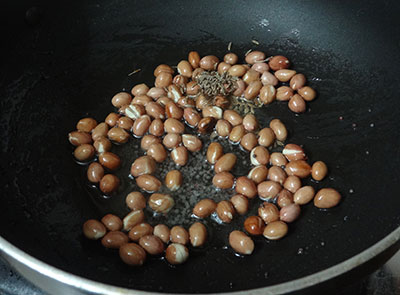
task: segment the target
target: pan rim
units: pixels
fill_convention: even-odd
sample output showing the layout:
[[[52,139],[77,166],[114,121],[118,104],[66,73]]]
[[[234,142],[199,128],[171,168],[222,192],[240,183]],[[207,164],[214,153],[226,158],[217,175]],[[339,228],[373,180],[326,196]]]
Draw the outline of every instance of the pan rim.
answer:
[[[287,282],[255,289],[231,292],[217,293],[205,293],[208,294],[233,294],[242,295],[249,294],[253,295],[272,294],[282,294],[301,290],[334,278],[343,274],[370,260],[381,253],[400,240],[400,226],[384,238],[360,253],[348,259],[326,269],[320,271],[316,273]],[[32,271],[35,271],[48,278],[55,280],[59,283],[67,285],[72,288],[92,294],[107,294],[111,295],[126,294],[159,294],[161,293],[129,289],[125,288],[98,282],[72,274],[44,262],[23,251],[10,243],[0,235],[0,253],[3,257],[5,254],[28,268]],[[174,294],[172,293],[162,293],[165,294]]]

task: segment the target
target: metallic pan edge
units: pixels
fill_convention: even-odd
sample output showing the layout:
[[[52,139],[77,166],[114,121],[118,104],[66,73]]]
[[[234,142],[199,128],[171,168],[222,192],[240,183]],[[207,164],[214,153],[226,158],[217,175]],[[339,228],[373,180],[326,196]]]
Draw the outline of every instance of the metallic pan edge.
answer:
[[[68,294],[107,294],[111,295],[130,294],[160,294],[148,292],[133,290],[109,285],[97,282],[74,275],[61,270],[47,264],[33,257],[22,251],[8,242],[0,236],[0,253],[13,266],[31,281],[46,291],[57,290],[57,294],[66,294],[62,290],[68,291]],[[234,292],[238,295],[252,294],[250,295],[281,294],[300,290],[330,280],[359,266],[373,258],[400,240],[400,227],[386,237],[369,248],[347,260],[327,269],[311,275],[295,280],[284,283],[247,291]],[[53,286],[46,285],[54,279]]]

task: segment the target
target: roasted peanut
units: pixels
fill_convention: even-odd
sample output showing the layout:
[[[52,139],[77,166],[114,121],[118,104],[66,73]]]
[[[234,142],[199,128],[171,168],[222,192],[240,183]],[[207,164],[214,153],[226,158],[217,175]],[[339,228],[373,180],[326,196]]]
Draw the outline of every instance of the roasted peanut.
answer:
[[[171,84],[172,84],[172,80],[173,78],[171,74],[166,72],[163,72],[159,73],[155,80],[155,86],[160,88],[167,87]]]
[[[136,159],[131,166],[131,168],[130,172],[132,176],[137,177],[141,175],[150,174],[154,173],[156,169],[156,163],[152,156],[145,155],[147,156],[143,156]]]
[[[172,243],[176,243],[180,244],[185,245],[189,242],[189,234],[186,230],[186,229],[181,226],[175,226],[171,228],[170,233],[170,238]]]
[[[146,84],[142,83],[134,86],[131,90],[132,95],[135,96],[145,95],[149,90],[149,88]]]
[[[270,124],[270,128],[272,129],[275,134],[277,140],[282,141],[286,140],[288,133],[285,125],[278,119],[273,119],[275,120],[271,120]]]
[[[268,169],[266,166],[262,165],[259,166],[257,166],[250,170],[247,177],[254,181],[256,185],[267,179]]]
[[[268,63],[270,68],[274,71],[277,71],[282,69],[286,69],[290,66],[290,62],[289,61],[286,57],[279,55],[271,58]]]
[[[151,235],[153,232],[153,228],[150,224],[146,223],[139,223],[131,228],[128,234],[129,238],[133,241],[137,242],[141,239],[140,238],[146,235]]]
[[[267,147],[271,146],[275,141],[276,136],[275,135],[274,131],[270,128],[267,127],[260,130],[259,134],[258,144],[262,146]]]
[[[300,94],[306,102],[307,101],[311,101],[315,99],[316,95],[316,91],[312,88],[308,86],[305,86],[297,90],[298,94]]]
[[[222,189],[229,189],[233,187],[234,183],[234,177],[231,173],[227,172],[221,172],[214,175],[212,182],[215,187]]]
[[[135,120],[139,118],[146,113],[146,110],[144,106],[139,104],[131,104],[125,108],[124,113],[126,116],[133,120]]]
[[[167,134],[166,134],[163,140],[163,145],[168,149],[172,149],[178,146],[182,143],[182,138],[180,134],[173,133],[169,133]]]
[[[92,131],[97,125],[97,121],[95,119],[91,118],[84,118],[80,120],[79,120],[76,126],[76,129],[79,131],[84,132],[88,132],[88,133]]]
[[[139,241],[139,245],[148,253],[151,255],[159,255],[164,252],[164,245],[160,238],[154,235],[147,235],[142,237],[141,237]]]
[[[312,172],[311,170],[312,177],[314,180],[319,181],[323,180],[326,176],[328,172],[328,169],[325,163],[321,161],[316,161],[312,166]]]
[[[245,196],[248,198],[254,198],[257,194],[257,188],[255,183],[250,179],[245,176],[240,176],[242,177],[238,177],[236,181],[236,192]]]
[[[340,202],[341,198],[341,196],[339,192],[332,188],[324,188],[320,190],[319,190],[315,196],[314,200],[314,204],[316,207],[325,209],[334,207],[335,206]]]
[[[257,136],[253,133],[246,133],[242,138],[240,142],[240,144],[243,148],[244,149],[248,151],[252,151],[257,144],[258,140],[257,141]]]
[[[302,160],[295,160],[297,161],[292,161],[287,164],[285,168],[287,175],[294,175],[299,177],[300,178],[305,178],[309,176],[311,172],[311,168],[309,164],[306,161]]]
[[[110,170],[115,170],[120,167],[121,161],[118,155],[115,154],[110,152],[104,152],[99,155],[99,160],[100,164]]]
[[[207,237],[207,230],[205,226],[201,223],[199,222],[195,222],[190,226],[189,230],[190,242],[193,247],[200,247],[204,245],[206,241]]]
[[[263,86],[260,80],[256,80],[251,82],[250,82],[244,92],[244,97],[249,100],[251,100],[258,96],[260,92],[260,91]]]
[[[187,149],[183,146],[178,146],[180,147],[174,148],[171,152],[171,158],[175,163],[176,164],[180,166],[185,166],[188,160],[188,153]]]
[[[246,68],[242,65],[234,65],[228,70],[228,74],[234,77],[239,77],[243,76],[246,72]]]
[[[187,248],[183,245],[176,243],[171,243],[167,248],[165,253],[165,257],[169,263],[174,265],[183,263],[187,260],[189,256],[189,252]]]
[[[278,79],[271,73],[267,71],[263,73],[261,77],[261,81],[264,86],[268,85],[275,86],[278,84]]]
[[[236,125],[232,130],[228,138],[229,138],[229,141],[234,144],[238,144],[246,133],[246,131],[243,125]]]
[[[218,173],[226,171],[231,171],[236,163],[237,158],[235,154],[231,153],[227,153],[218,159],[218,160],[215,164],[214,169],[216,173]]]
[[[168,118],[173,118],[179,120],[183,117],[184,112],[182,108],[180,107],[175,103],[171,101],[165,105],[165,111]]]
[[[102,122],[103,123],[99,123],[92,131],[92,137],[93,141],[94,141],[102,137],[107,137],[107,134],[109,130],[108,126],[106,123]]]
[[[164,125],[161,119],[156,119],[151,122],[151,123],[148,130],[150,134],[151,134],[158,137],[162,136],[164,133]]]
[[[150,208],[154,211],[158,213],[167,213],[171,210],[175,203],[173,198],[169,195],[165,194],[153,193],[148,200],[148,204]]]
[[[220,107],[214,106],[207,106],[202,109],[202,114],[204,118],[207,117],[212,117],[218,120],[219,119],[221,119],[224,112]]]
[[[227,121],[223,119],[221,119],[217,121],[215,128],[219,136],[224,138],[228,137],[231,131],[232,131],[232,127],[230,123]]]
[[[263,235],[266,238],[270,240],[277,240],[282,238],[286,235],[288,231],[288,227],[286,223],[282,221],[275,221],[275,222],[268,223],[264,230]]]
[[[257,119],[253,114],[247,114],[243,119],[242,123],[247,132],[253,132],[257,130],[259,126]]]
[[[118,249],[123,245],[129,242],[129,240],[128,236],[124,233],[120,231],[110,231],[112,232],[108,232],[102,239],[101,242],[104,247],[112,249]]]
[[[269,223],[279,220],[279,218],[280,214],[278,209],[274,204],[267,202],[263,202],[263,203],[258,209],[258,214],[263,221],[268,224]]]
[[[296,71],[287,69],[282,69],[280,70],[279,70],[274,73],[278,80],[282,82],[288,82],[296,73]]]
[[[153,230],[153,234],[161,239],[164,243],[168,243],[170,240],[170,229],[165,225],[163,224],[159,224],[155,226]]]
[[[260,74],[264,74],[262,73],[269,71],[269,67],[267,63],[263,62],[258,62],[254,64],[253,64],[251,68],[252,69],[260,73]]]
[[[192,68],[191,64],[187,61],[185,60],[183,60],[179,62],[177,66],[178,73],[183,76],[189,78],[191,78],[193,69]]]
[[[108,131],[107,135],[110,140],[117,143],[126,143],[129,139],[130,136],[128,132],[127,132],[123,129],[119,127],[113,127]]]
[[[211,215],[215,210],[217,206],[217,205],[213,200],[205,198],[205,199],[200,200],[194,207],[193,210],[193,214],[198,217],[201,218],[205,218]]]
[[[233,95],[236,96],[241,97],[243,94],[246,88],[246,84],[242,79],[238,79],[236,82],[235,92],[234,90]]]
[[[201,60],[199,53],[195,51],[190,51],[188,55],[188,60],[190,64],[194,69],[198,68],[200,63],[200,58]]]
[[[137,177],[136,180],[137,185],[142,189],[148,192],[154,192],[159,190],[161,186],[161,182],[155,177],[151,175],[144,174]]]
[[[128,93],[124,92],[120,92],[113,96],[113,97],[111,101],[112,105],[115,107],[119,108],[125,105],[129,105],[130,104],[132,100],[132,96]]]
[[[293,193],[292,193],[286,189],[282,189],[278,196],[276,200],[277,205],[281,208],[289,205],[293,203],[294,203],[293,197]]]
[[[289,101],[292,96],[293,98],[294,92],[290,87],[286,86],[282,86],[278,88],[277,87],[276,94],[276,99],[279,101]]]
[[[211,164],[215,164],[223,155],[224,154],[222,145],[220,143],[216,142],[211,142],[207,150],[207,156],[206,154],[207,161]]]
[[[300,213],[301,210],[299,205],[294,203],[292,204],[290,204],[281,208],[280,213],[280,220],[286,222],[286,223],[290,223],[294,221],[299,217]]]
[[[144,209],[146,206],[146,200],[141,192],[130,192],[126,197],[125,202],[128,207],[129,208],[134,211]]]
[[[201,117],[200,115],[197,111],[192,108],[185,108],[183,114],[183,116],[187,124],[191,127],[196,127],[201,119]]]
[[[201,150],[202,146],[202,141],[196,136],[189,134],[183,134],[182,137],[183,144],[189,151],[194,152]]]
[[[153,102],[152,98],[148,97],[150,96],[144,95],[139,95],[141,96],[137,96],[132,100],[131,105],[132,105],[136,104],[141,105],[145,107],[148,103]]]
[[[122,261],[127,264],[130,265],[143,265],[144,262],[146,258],[146,253],[144,249],[140,246],[134,243],[127,243],[120,246],[119,251],[119,255]]]
[[[177,190],[181,187],[183,180],[182,173],[178,170],[172,170],[168,172],[165,178],[165,183],[166,187],[172,191],[176,191]]]
[[[244,225],[244,227],[247,232],[251,235],[259,235],[263,234],[264,228],[265,228],[265,224],[263,220],[258,216],[250,216],[245,220]]]
[[[123,219],[123,230],[127,232],[129,232],[135,225],[139,224],[143,221],[145,217],[143,211],[141,210],[134,210],[127,214]]]
[[[235,194],[237,195],[232,196],[230,200],[235,209],[238,214],[242,215],[246,214],[249,208],[249,203],[248,198],[240,194]]]
[[[231,65],[227,63],[223,62],[220,62],[218,65],[217,70],[219,74],[222,74],[226,72],[230,69]]]
[[[306,103],[302,97],[298,94],[294,94],[290,99],[288,103],[288,106],[291,111],[295,113],[302,113],[306,111]]]
[[[253,51],[246,55],[245,60],[248,64],[254,64],[259,62],[263,62],[265,59],[266,58],[265,53],[264,53],[260,51]]]
[[[75,131],[69,133],[68,138],[70,143],[75,146],[78,146],[82,144],[88,144],[92,143],[92,138],[90,134],[85,132]]]
[[[232,204],[228,201],[225,201],[225,200],[218,203],[216,208],[216,212],[220,220],[225,223],[230,223],[232,220],[235,213],[235,210]]]
[[[203,117],[199,122],[197,127],[198,127],[199,134],[200,133],[204,134],[211,133],[216,123],[216,119],[212,117]]]
[[[285,172],[281,167],[277,166],[273,166],[269,168],[267,179],[271,180],[280,184],[283,185],[284,181],[286,180],[287,176]]]
[[[259,197],[263,200],[268,200],[278,195],[278,194],[282,189],[281,185],[279,183],[272,181],[265,181],[258,184],[257,189]]]
[[[136,119],[132,128],[132,131],[136,137],[141,137],[147,132],[149,128],[151,123],[151,119],[150,116],[146,115],[144,115]]]
[[[281,153],[279,152],[275,152],[270,155],[270,164],[274,166],[279,166],[281,167],[286,165],[287,164],[287,160],[285,156]]]
[[[240,231],[235,230],[230,233],[229,238],[229,243],[233,250],[240,254],[247,255],[249,255],[253,252],[254,248],[254,244],[253,240],[244,233]]]
[[[294,195],[294,201],[296,204],[303,205],[308,203],[314,198],[315,192],[314,188],[311,186],[304,186],[299,189],[298,189]]]
[[[300,178],[296,176],[292,175],[291,175],[289,176],[288,176],[283,185],[285,189],[286,189],[292,193],[294,194],[302,185]]]
[[[157,143],[161,143],[161,139],[159,137],[149,134],[147,134],[143,136],[141,140],[141,148],[146,151],[148,150],[151,145]]]
[[[90,164],[87,170],[87,177],[90,182],[95,183],[99,183],[102,178],[104,175],[104,171],[103,166],[96,162],[94,162]]]
[[[224,57],[224,62],[231,65],[235,65],[236,64],[238,60],[238,56],[234,53],[227,53]]]
[[[256,166],[261,165],[267,165],[269,161],[269,156],[270,158],[269,152],[265,147],[261,146],[257,146],[251,150],[250,156],[250,160],[251,164]]]
[[[216,70],[217,68],[218,62],[219,64],[219,60],[216,56],[210,55],[206,56],[203,56],[205,57],[201,58],[199,65],[202,69],[207,70]]]
[[[167,95],[166,91],[163,88],[153,87],[149,89],[149,91],[145,94],[148,96],[154,99],[155,100],[159,99],[159,98]]]
[[[84,234],[86,238],[90,239],[95,240],[102,238],[106,233],[106,228],[102,223],[97,220],[93,219],[91,219],[86,221],[83,225],[83,234]]]
[[[117,122],[120,117],[120,115],[112,112],[113,113],[108,114],[104,121],[108,126],[113,127],[117,124]],[[129,105],[125,105],[126,107],[124,109],[124,113],[125,115],[125,110],[128,106]],[[105,133],[107,133],[106,131]],[[108,132],[108,129],[107,130]],[[92,132],[93,134],[93,131]]]
[[[155,119],[164,119],[165,117],[165,110],[163,106],[156,102],[153,102],[153,101],[146,104],[145,109],[147,114]]]
[[[134,121],[128,117],[120,117],[118,121],[117,122],[117,126],[121,128],[126,130],[130,130],[132,128]]]
[[[297,90],[301,88],[305,85],[306,81],[306,77],[303,74],[299,73],[297,74],[295,74],[290,80],[290,86],[293,90]]]
[[[264,85],[260,90],[259,98],[263,104],[269,104],[273,102],[275,100],[276,96],[276,88],[272,85]]]
[[[250,84],[252,82],[256,81],[260,81],[260,73],[258,71],[251,69],[247,71],[242,78],[243,80],[246,84]]]
[[[216,95],[213,101],[213,103],[214,105],[219,107],[225,110],[225,109],[229,108],[230,104],[230,100],[226,97],[221,95]]]
[[[116,176],[112,174],[105,174],[100,181],[99,187],[101,191],[105,194],[110,194],[114,192],[118,189],[120,182],[119,178]]]
[[[149,147],[147,151],[147,155],[152,157],[156,162],[161,163],[168,157],[167,152],[164,147],[161,143],[154,143]]]
[[[84,144],[77,146],[74,151],[74,156],[78,161],[85,162],[90,160],[94,157],[95,153],[95,151],[94,147],[90,144]]]

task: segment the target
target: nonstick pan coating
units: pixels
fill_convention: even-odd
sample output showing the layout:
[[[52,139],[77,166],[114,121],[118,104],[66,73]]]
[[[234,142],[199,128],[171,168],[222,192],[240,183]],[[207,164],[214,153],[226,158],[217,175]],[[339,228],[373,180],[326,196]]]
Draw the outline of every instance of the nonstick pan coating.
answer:
[[[83,3],[73,2],[54,3],[22,1],[17,3],[10,1],[1,12],[2,60],[0,97],[1,171],[0,235],[19,248],[47,263],[77,275],[112,285],[149,291],[178,292],[224,292],[257,288],[285,282],[315,273],[348,259],[382,239],[400,225],[399,170],[400,159],[399,42],[399,5],[397,1],[356,1],[345,3],[338,1],[254,1],[148,2],[115,0]],[[275,103],[257,113],[262,126],[277,116],[287,125],[290,133],[289,141],[304,145],[311,160],[323,160],[329,165],[331,177],[315,187],[333,186],[345,197],[339,206],[325,212],[310,205],[304,207],[301,218],[290,226],[290,234],[281,241],[271,242],[256,238],[256,253],[243,259],[224,248],[228,233],[243,220],[212,232],[213,240],[205,251],[193,251],[187,264],[172,268],[162,261],[150,259],[144,267],[136,268],[123,265],[114,251],[105,251],[99,243],[86,241],[81,234],[81,225],[87,218],[99,218],[109,210],[98,208],[89,197],[82,179],[82,168],[74,163],[66,136],[80,118],[89,115],[101,121],[111,110],[110,99],[113,94],[141,82],[152,83],[152,69],[159,63],[175,64],[195,48],[201,55],[215,54],[222,58],[230,41],[233,45],[232,51],[242,55],[250,48],[264,50],[268,55],[283,54],[293,61],[295,70],[305,73],[311,85],[319,91],[318,99],[309,104],[309,111],[299,117],[290,112],[285,104]],[[25,11],[32,6],[38,7],[39,17],[28,22],[24,18]],[[142,72],[128,77],[128,72],[140,67]],[[260,41],[259,47],[251,43],[252,38]]]

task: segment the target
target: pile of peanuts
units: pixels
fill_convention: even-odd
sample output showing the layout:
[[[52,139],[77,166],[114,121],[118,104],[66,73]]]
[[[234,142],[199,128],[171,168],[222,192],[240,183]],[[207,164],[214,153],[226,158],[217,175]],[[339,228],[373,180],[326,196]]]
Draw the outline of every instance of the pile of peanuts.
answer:
[[[119,254],[122,261],[129,265],[142,265],[145,261],[147,255],[159,256],[164,254],[167,261],[173,265],[180,264],[186,261],[189,256],[189,251],[186,246],[190,241],[191,247],[200,247],[204,245],[207,237],[207,231],[205,226],[201,222],[196,222],[191,225],[188,231],[181,226],[175,226],[170,229],[165,224],[159,224],[153,227],[148,223],[144,222],[145,215],[142,209],[147,205],[144,196],[139,192],[132,192],[126,197],[127,205],[133,210],[121,220],[118,216],[111,214],[105,215],[100,221],[93,219],[86,221],[83,226],[83,232],[86,237],[93,240],[101,239],[102,245],[109,249],[119,249]]]
[[[289,69],[290,61],[284,56],[266,57],[265,53],[258,51],[249,52],[245,57],[246,64],[237,64],[238,56],[233,53],[226,54],[223,61],[212,55],[202,57],[193,50],[188,56],[188,60],[178,62],[176,76],[173,68],[165,64],[160,65],[154,70],[155,82],[151,89],[145,84],[138,84],[132,88],[131,93],[123,92],[117,93],[110,101],[118,112],[112,112],[99,125],[94,118],[83,118],[77,124],[76,131],[69,133],[69,142],[75,146],[74,156],[79,163],[88,164],[87,179],[107,196],[117,192],[121,180],[112,173],[122,165],[119,156],[111,152],[112,143],[119,144],[127,143],[131,137],[141,138],[141,147],[146,154],[134,160],[131,166],[130,175],[140,189],[151,194],[147,200],[141,192],[131,192],[125,197],[126,205],[131,211],[122,220],[116,215],[108,214],[100,220],[89,219],[83,226],[83,233],[88,239],[100,240],[106,248],[119,249],[121,260],[130,265],[143,265],[147,255],[163,255],[170,264],[179,264],[185,262],[189,256],[188,243],[193,247],[202,247],[207,240],[207,228],[200,222],[193,222],[188,231],[179,224],[169,229],[164,223],[152,226],[144,221],[144,209],[148,206],[154,213],[167,214],[175,204],[174,199],[170,194],[159,193],[163,183],[154,174],[158,163],[164,162],[169,156],[178,167],[187,165],[189,154],[199,152],[204,144],[197,134],[213,134],[225,139],[249,153],[251,168],[247,175],[235,177],[230,171],[235,167],[237,156],[232,153],[224,153],[222,145],[214,141],[207,148],[207,161],[213,166],[215,173],[212,182],[217,189],[234,189],[237,194],[218,203],[207,198],[201,200],[193,207],[193,215],[200,220],[212,215],[221,223],[230,223],[236,214],[243,215],[249,211],[249,200],[257,196],[264,201],[258,210],[258,216],[249,216],[244,223],[244,230],[251,235],[262,235],[269,240],[276,240],[285,236],[289,230],[287,224],[297,219],[301,211],[300,206],[313,200],[316,207],[325,209],[337,206],[342,196],[333,188],[324,188],[315,193],[313,186],[302,186],[302,179],[311,176],[316,181],[323,181],[329,170],[324,162],[318,161],[310,165],[302,147],[291,143],[284,145],[288,133],[284,124],[278,119],[270,120],[269,127],[261,128],[254,114],[242,115],[231,109],[230,97],[238,97],[246,101],[256,100],[262,104],[270,104],[273,100],[288,101],[289,110],[298,113],[305,112],[307,102],[317,97],[315,91],[306,84],[305,76]],[[242,231],[234,230],[229,236],[229,244],[239,254],[250,255],[255,247],[252,238]],[[222,73],[233,84],[212,85],[213,89],[222,89],[220,93],[214,93],[211,97],[200,78]],[[165,187],[173,193],[182,186],[183,176],[179,170],[170,170],[164,180]],[[281,152],[270,152],[278,146],[283,146]]]

